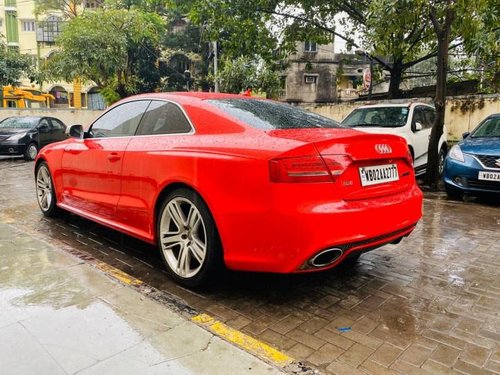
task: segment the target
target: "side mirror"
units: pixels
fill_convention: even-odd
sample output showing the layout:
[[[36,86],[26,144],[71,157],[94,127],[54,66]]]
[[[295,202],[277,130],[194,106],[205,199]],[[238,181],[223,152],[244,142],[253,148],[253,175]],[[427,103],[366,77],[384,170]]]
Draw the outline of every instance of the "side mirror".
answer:
[[[47,133],[49,132],[49,128],[47,124],[42,124],[37,127],[37,128],[40,133]]]
[[[467,138],[470,134],[470,132],[464,132],[462,135],[463,139]]]
[[[83,130],[83,126],[81,125],[70,125],[66,130],[66,134],[67,136],[79,139],[83,139],[84,132]]]
[[[423,129],[423,125],[419,122],[416,122],[415,125],[415,131],[419,131]]]

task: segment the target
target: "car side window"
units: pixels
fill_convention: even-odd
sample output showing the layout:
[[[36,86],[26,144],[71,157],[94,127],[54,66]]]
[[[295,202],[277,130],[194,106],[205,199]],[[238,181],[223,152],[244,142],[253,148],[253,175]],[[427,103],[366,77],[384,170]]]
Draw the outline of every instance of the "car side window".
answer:
[[[145,114],[138,130],[137,135],[171,134],[188,133],[192,130],[192,127],[181,109],[177,105],[170,102],[156,101],[152,101]]]
[[[53,119],[50,119],[51,124],[53,129],[60,130],[66,129],[65,128],[65,127],[62,123],[62,122],[56,119],[52,118]]]
[[[116,137],[131,136],[135,134],[142,117],[150,102],[149,100],[140,100],[125,103],[117,106],[107,112],[93,123],[90,129],[90,133],[92,137],[100,138],[105,137]]]
[[[50,128],[50,126],[48,120],[44,118],[45,119],[40,120],[39,125],[38,123],[38,128],[45,127],[48,131]]]
[[[433,127],[435,119],[435,112],[433,109],[429,108],[424,108],[424,112],[426,120],[426,125],[428,125],[423,127],[431,128]]]
[[[420,123],[421,124],[423,129],[427,128],[426,127],[426,122],[424,114],[422,107],[417,107],[414,109],[413,122],[413,130],[415,130],[416,123]]]

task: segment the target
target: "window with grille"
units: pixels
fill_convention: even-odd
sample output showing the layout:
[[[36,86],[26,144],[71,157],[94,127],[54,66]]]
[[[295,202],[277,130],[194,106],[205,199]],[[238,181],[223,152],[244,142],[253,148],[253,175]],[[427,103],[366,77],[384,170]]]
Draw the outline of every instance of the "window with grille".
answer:
[[[35,21],[33,20],[26,20],[22,21],[22,27],[24,32],[34,32],[35,30]]]
[[[37,42],[46,42],[51,43],[55,42],[55,40],[59,35],[61,31],[62,23],[62,18],[55,16],[49,16],[46,20],[38,23],[37,32]]]
[[[305,75],[304,78],[305,83],[308,84],[316,84],[317,82],[317,75]]]
[[[314,42],[310,41],[306,41],[304,45],[304,51],[307,52],[317,52],[317,44]]]

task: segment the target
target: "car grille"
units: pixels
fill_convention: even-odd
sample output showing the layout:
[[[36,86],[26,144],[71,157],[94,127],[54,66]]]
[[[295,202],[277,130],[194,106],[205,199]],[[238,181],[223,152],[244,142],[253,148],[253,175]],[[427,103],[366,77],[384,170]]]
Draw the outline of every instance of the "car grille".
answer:
[[[474,188],[492,190],[499,191],[500,193],[500,182],[494,181],[486,181],[474,179],[467,179],[467,187]]]
[[[475,155],[475,156],[485,167],[495,169],[500,169],[500,158],[499,156],[479,155]]]

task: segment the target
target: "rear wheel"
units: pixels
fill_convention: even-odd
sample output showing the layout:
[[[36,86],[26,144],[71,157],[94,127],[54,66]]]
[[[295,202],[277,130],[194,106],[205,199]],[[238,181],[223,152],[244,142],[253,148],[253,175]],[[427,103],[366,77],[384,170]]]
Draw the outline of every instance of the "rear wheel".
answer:
[[[38,154],[38,147],[36,143],[32,142],[26,148],[24,155],[25,160],[30,161],[34,160]]]
[[[207,284],[214,279],[221,267],[222,262],[220,241],[214,221],[203,199],[193,191],[182,188],[174,191],[167,196],[160,207],[157,224],[157,239],[163,260],[168,271],[178,283],[188,287],[198,287]]]
[[[45,216],[52,217],[56,216],[58,211],[56,204],[56,197],[53,183],[48,166],[46,162],[41,162],[38,166],[35,173],[36,179],[36,188],[37,198],[40,209]]]

